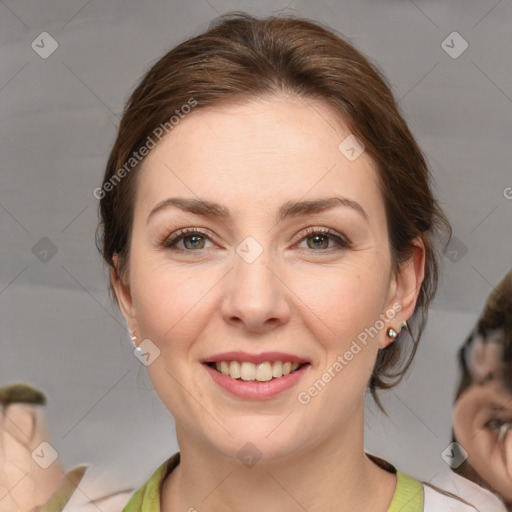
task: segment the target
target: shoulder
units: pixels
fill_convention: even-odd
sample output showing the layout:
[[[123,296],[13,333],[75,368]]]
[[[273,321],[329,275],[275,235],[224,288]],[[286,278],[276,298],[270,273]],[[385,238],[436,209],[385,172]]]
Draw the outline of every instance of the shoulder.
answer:
[[[483,512],[460,497],[439,488],[433,487],[426,483],[423,483],[424,493],[424,512],[439,512],[443,511],[458,512]]]
[[[66,473],[66,477],[46,504],[42,505],[41,512],[61,512],[97,512],[100,502],[102,512],[117,512],[128,502],[134,491],[133,487],[124,483],[124,479],[113,474],[107,469],[95,466],[82,465]],[[40,511],[40,507],[34,510]]]
[[[508,512],[502,501],[492,493],[471,481],[458,475],[452,471],[439,471],[430,482],[421,481],[396,469],[391,463],[370,453],[366,452],[369,457],[382,468],[397,474],[397,486],[388,512],[408,511],[429,512]]]
[[[492,493],[471,481],[452,472],[444,473],[440,477],[436,479],[436,485],[427,482],[423,482],[425,502],[425,512],[436,511],[442,506],[451,507],[446,510],[457,512],[508,512],[502,501]]]
[[[123,510],[123,512],[160,512],[160,493],[162,485],[166,477],[180,462],[180,452],[176,452],[175,454],[161,464],[152,474],[146,483],[140,488],[134,494]]]

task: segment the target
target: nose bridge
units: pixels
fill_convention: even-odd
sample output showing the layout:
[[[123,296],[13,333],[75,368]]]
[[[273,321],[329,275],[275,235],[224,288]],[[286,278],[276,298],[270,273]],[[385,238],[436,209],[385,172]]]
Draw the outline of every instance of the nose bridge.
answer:
[[[239,319],[249,327],[253,329],[262,328],[271,318],[275,324],[277,318],[280,322],[285,321],[288,315],[288,309],[285,290],[277,271],[278,263],[274,262],[268,244],[263,245],[254,236],[247,236],[236,248],[236,252],[233,256],[233,269],[230,273],[230,281],[223,304],[223,313],[227,320]]]

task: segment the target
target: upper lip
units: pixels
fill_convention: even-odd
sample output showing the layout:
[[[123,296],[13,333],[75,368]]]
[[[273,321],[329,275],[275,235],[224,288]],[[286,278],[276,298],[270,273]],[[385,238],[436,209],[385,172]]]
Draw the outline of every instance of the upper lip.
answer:
[[[271,362],[276,361],[282,361],[286,362],[289,361],[293,363],[308,363],[309,360],[292,354],[281,352],[267,352],[256,354],[252,354],[241,351],[232,351],[218,354],[205,358],[200,362],[205,363],[227,361],[251,362],[257,364],[269,361]]]

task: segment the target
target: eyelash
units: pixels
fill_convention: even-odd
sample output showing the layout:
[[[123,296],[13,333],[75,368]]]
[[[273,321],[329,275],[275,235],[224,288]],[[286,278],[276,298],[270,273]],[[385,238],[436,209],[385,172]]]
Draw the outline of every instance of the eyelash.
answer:
[[[297,241],[300,242],[310,237],[320,235],[328,238],[336,242],[341,247],[315,251],[316,250],[312,249],[310,250],[314,252],[329,253],[339,250],[348,249],[351,247],[351,243],[346,239],[335,232],[328,228],[309,228],[301,235],[301,238]],[[198,252],[201,250],[176,249],[176,245],[182,240],[193,235],[199,235],[212,242],[213,242],[212,238],[202,231],[195,228],[185,228],[180,230],[163,240],[160,245],[165,249],[171,249],[186,252]]]

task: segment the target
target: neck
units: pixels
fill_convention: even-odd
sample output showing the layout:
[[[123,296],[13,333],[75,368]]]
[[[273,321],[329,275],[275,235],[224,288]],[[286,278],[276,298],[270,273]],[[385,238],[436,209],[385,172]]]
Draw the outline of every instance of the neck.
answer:
[[[180,463],[164,481],[161,494],[161,512],[173,512],[177,510],[243,510],[247,512],[271,511],[290,512],[302,509],[311,512],[333,510],[340,512],[359,511],[386,512],[392,499],[396,484],[396,476],[379,467],[365,455],[363,444],[363,410],[356,424],[347,425],[334,435],[310,449],[284,459],[265,461],[261,460],[251,467],[244,466],[240,461],[228,458],[211,447],[191,438],[177,423],[176,428],[180,450]]]

